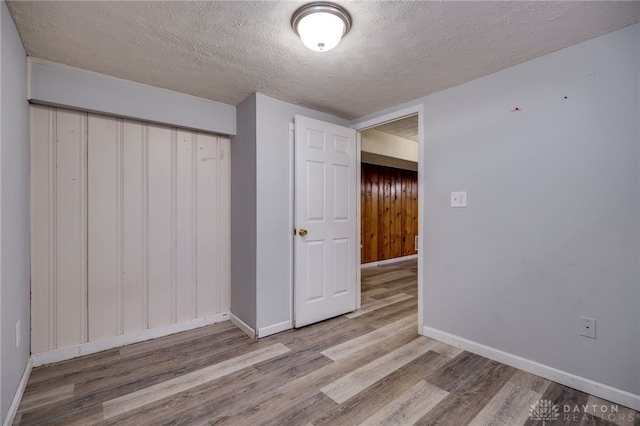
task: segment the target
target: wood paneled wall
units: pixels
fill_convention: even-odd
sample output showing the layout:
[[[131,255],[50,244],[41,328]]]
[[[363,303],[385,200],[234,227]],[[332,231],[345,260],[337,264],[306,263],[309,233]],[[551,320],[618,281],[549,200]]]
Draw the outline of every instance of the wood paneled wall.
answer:
[[[230,217],[229,138],[209,134],[83,112],[32,105],[31,113],[32,337],[32,353],[38,353],[164,326],[230,311]]]
[[[416,254],[415,245],[415,238],[418,234],[418,193],[417,172],[363,163],[361,167],[361,263],[368,263]]]

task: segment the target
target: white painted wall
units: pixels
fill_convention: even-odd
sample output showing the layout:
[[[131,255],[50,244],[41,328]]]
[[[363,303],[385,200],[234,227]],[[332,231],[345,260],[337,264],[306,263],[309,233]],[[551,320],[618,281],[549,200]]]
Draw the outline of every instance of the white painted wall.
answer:
[[[29,332],[30,328],[29,301],[30,258],[29,246],[29,112],[26,97],[27,81],[25,52],[5,2],[3,0],[0,4],[0,180],[1,184],[0,203],[0,354],[0,418],[4,420],[6,416],[29,358]],[[21,340],[20,347],[16,349],[16,324],[19,320],[21,324]]]
[[[365,163],[389,167],[414,171],[418,171],[418,162],[407,161],[381,155],[369,153],[362,151],[361,154],[361,163]]]
[[[418,144],[413,141],[373,129],[367,129],[361,133],[361,150],[365,152],[399,159],[412,162],[418,162]]]
[[[410,140],[374,129],[368,129],[361,132],[361,162],[389,167],[418,171],[418,143],[412,140]]]
[[[424,234],[424,317],[425,333],[510,361],[517,360],[522,367],[624,404],[640,408],[640,130],[638,123],[640,115],[640,25],[634,25],[451,89],[393,108],[398,110],[416,104],[424,105],[424,152],[421,182],[425,189]],[[597,340],[579,336],[579,316],[597,319]],[[468,208],[450,209],[450,191],[468,191]],[[363,122],[388,110],[355,121]]]
[[[229,141],[227,137],[72,110],[41,106],[31,106],[32,296],[32,352],[36,354],[137,333],[225,313],[230,310]]]

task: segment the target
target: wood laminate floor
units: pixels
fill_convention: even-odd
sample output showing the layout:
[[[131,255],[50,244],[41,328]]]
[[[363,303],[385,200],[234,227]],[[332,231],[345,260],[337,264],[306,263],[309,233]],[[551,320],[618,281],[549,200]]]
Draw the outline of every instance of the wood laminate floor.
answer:
[[[407,261],[386,266],[362,269],[362,308],[356,312],[297,330],[292,330],[254,341],[228,322],[33,369],[14,423],[21,425],[43,424],[202,425],[468,425],[543,425],[542,417],[548,416],[545,425],[640,425],[639,413],[499,363],[418,335],[417,329],[416,261]],[[531,406],[540,400],[548,400],[559,407],[558,419],[548,419],[554,412],[538,413],[538,420],[529,418]],[[566,405],[578,412],[564,413]]]

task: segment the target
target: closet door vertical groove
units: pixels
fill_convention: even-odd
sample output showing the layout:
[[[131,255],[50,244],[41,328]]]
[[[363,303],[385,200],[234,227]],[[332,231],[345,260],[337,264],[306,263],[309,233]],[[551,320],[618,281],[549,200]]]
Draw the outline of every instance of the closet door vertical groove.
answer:
[[[191,134],[190,143],[191,154],[190,158],[191,162],[191,183],[192,181],[190,196],[191,194],[191,242],[190,247],[192,255],[191,258],[191,265],[190,273],[191,279],[189,283],[191,299],[191,314],[192,318],[197,318],[197,254],[197,240],[198,236],[197,229],[197,195],[198,191],[197,166],[198,162],[197,141],[197,134]]]
[[[171,225],[170,229],[171,235],[171,323],[177,322],[178,301],[177,274],[177,207],[177,138],[177,130],[172,128],[171,133],[171,196]]]
[[[222,226],[223,216],[221,213],[221,207],[222,195],[219,190],[217,194],[216,205],[217,215],[216,220],[217,234],[218,236],[217,241],[222,241]],[[221,311],[223,303],[223,295],[222,286],[218,285],[216,289],[216,302],[217,300],[216,310]],[[215,143],[216,149],[216,157],[220,160],[220,164],[222,164],[221,160],[224,155],[224,149],[221,145],[221,141],[219,137],[216,137]],[[219,283],[222,281],[223,269],[219,264],[216,273],[216,282]],[[216,178],[217,182],[221,182],[223,178],[223,167],[217,167],[217,174]],[[220,254],[220,244],[217,244],[216,250]]]
[[[117,146],[117,156],[118,160],[117,175],[117,206],[116,210],[118,215],[117,222],[117,266],[118,264],[117,273],[118,288],[117,295],[117,334],[120,335],[124,334],[124,299],[125,295],[124,270],[125,244],[124,246],[124,120],[118,120],[119,126],[119,130]]]
[[[49,198],[50,200],[49,206],[51,216],[49,220],[50,237],[49,240],[50,252],[48,258],[51,269],[49,280],[50,284],[48,297],[50,306],[49,317],[50,336],[49,343],[49,349],[57,348],[57,306],[56,302],[57,288],[57,252],[56,248],[57,234],[57,176],[56,172],[57,166],[57,111],[52,111],[48,114],[48,118],[51,122],[48,153],[50,154],[49,171],[51,181]]]
[[[142,172],[143,180],[143,193],[144,207],[142,219],[143,241],[143,292],[142,296],[143,302],[143,328],[146,329],[150,328],[149,317],[149,287],[150,289],[149,280],[149,139],[150,139],[148,125],[143,126],[143,156],[142,160],[143,168]]]

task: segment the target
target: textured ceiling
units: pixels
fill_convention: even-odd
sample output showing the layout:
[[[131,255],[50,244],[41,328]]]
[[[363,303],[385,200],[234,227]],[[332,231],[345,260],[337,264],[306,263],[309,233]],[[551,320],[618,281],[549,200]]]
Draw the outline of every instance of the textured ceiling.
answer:
[[[349,119],[361,116],[457,85],[582,41],[640,21],[640,2],[477,2],[369,1],[341,2],[353,16],[353,28],[338,47],[327,53],[312,52],[304,47],[289,25],[291,15],[303,2],[244,1],[238,2],[164,2],[80,1],[65,2],[16,1],[8,4],[28,55],[126,79],[236,105],[255,91],[283,100],[334,114]]]
[[[375,127],[376,130],[414,141],[414,142],[418,143],[418,115],[413,116],[398,120]]]

